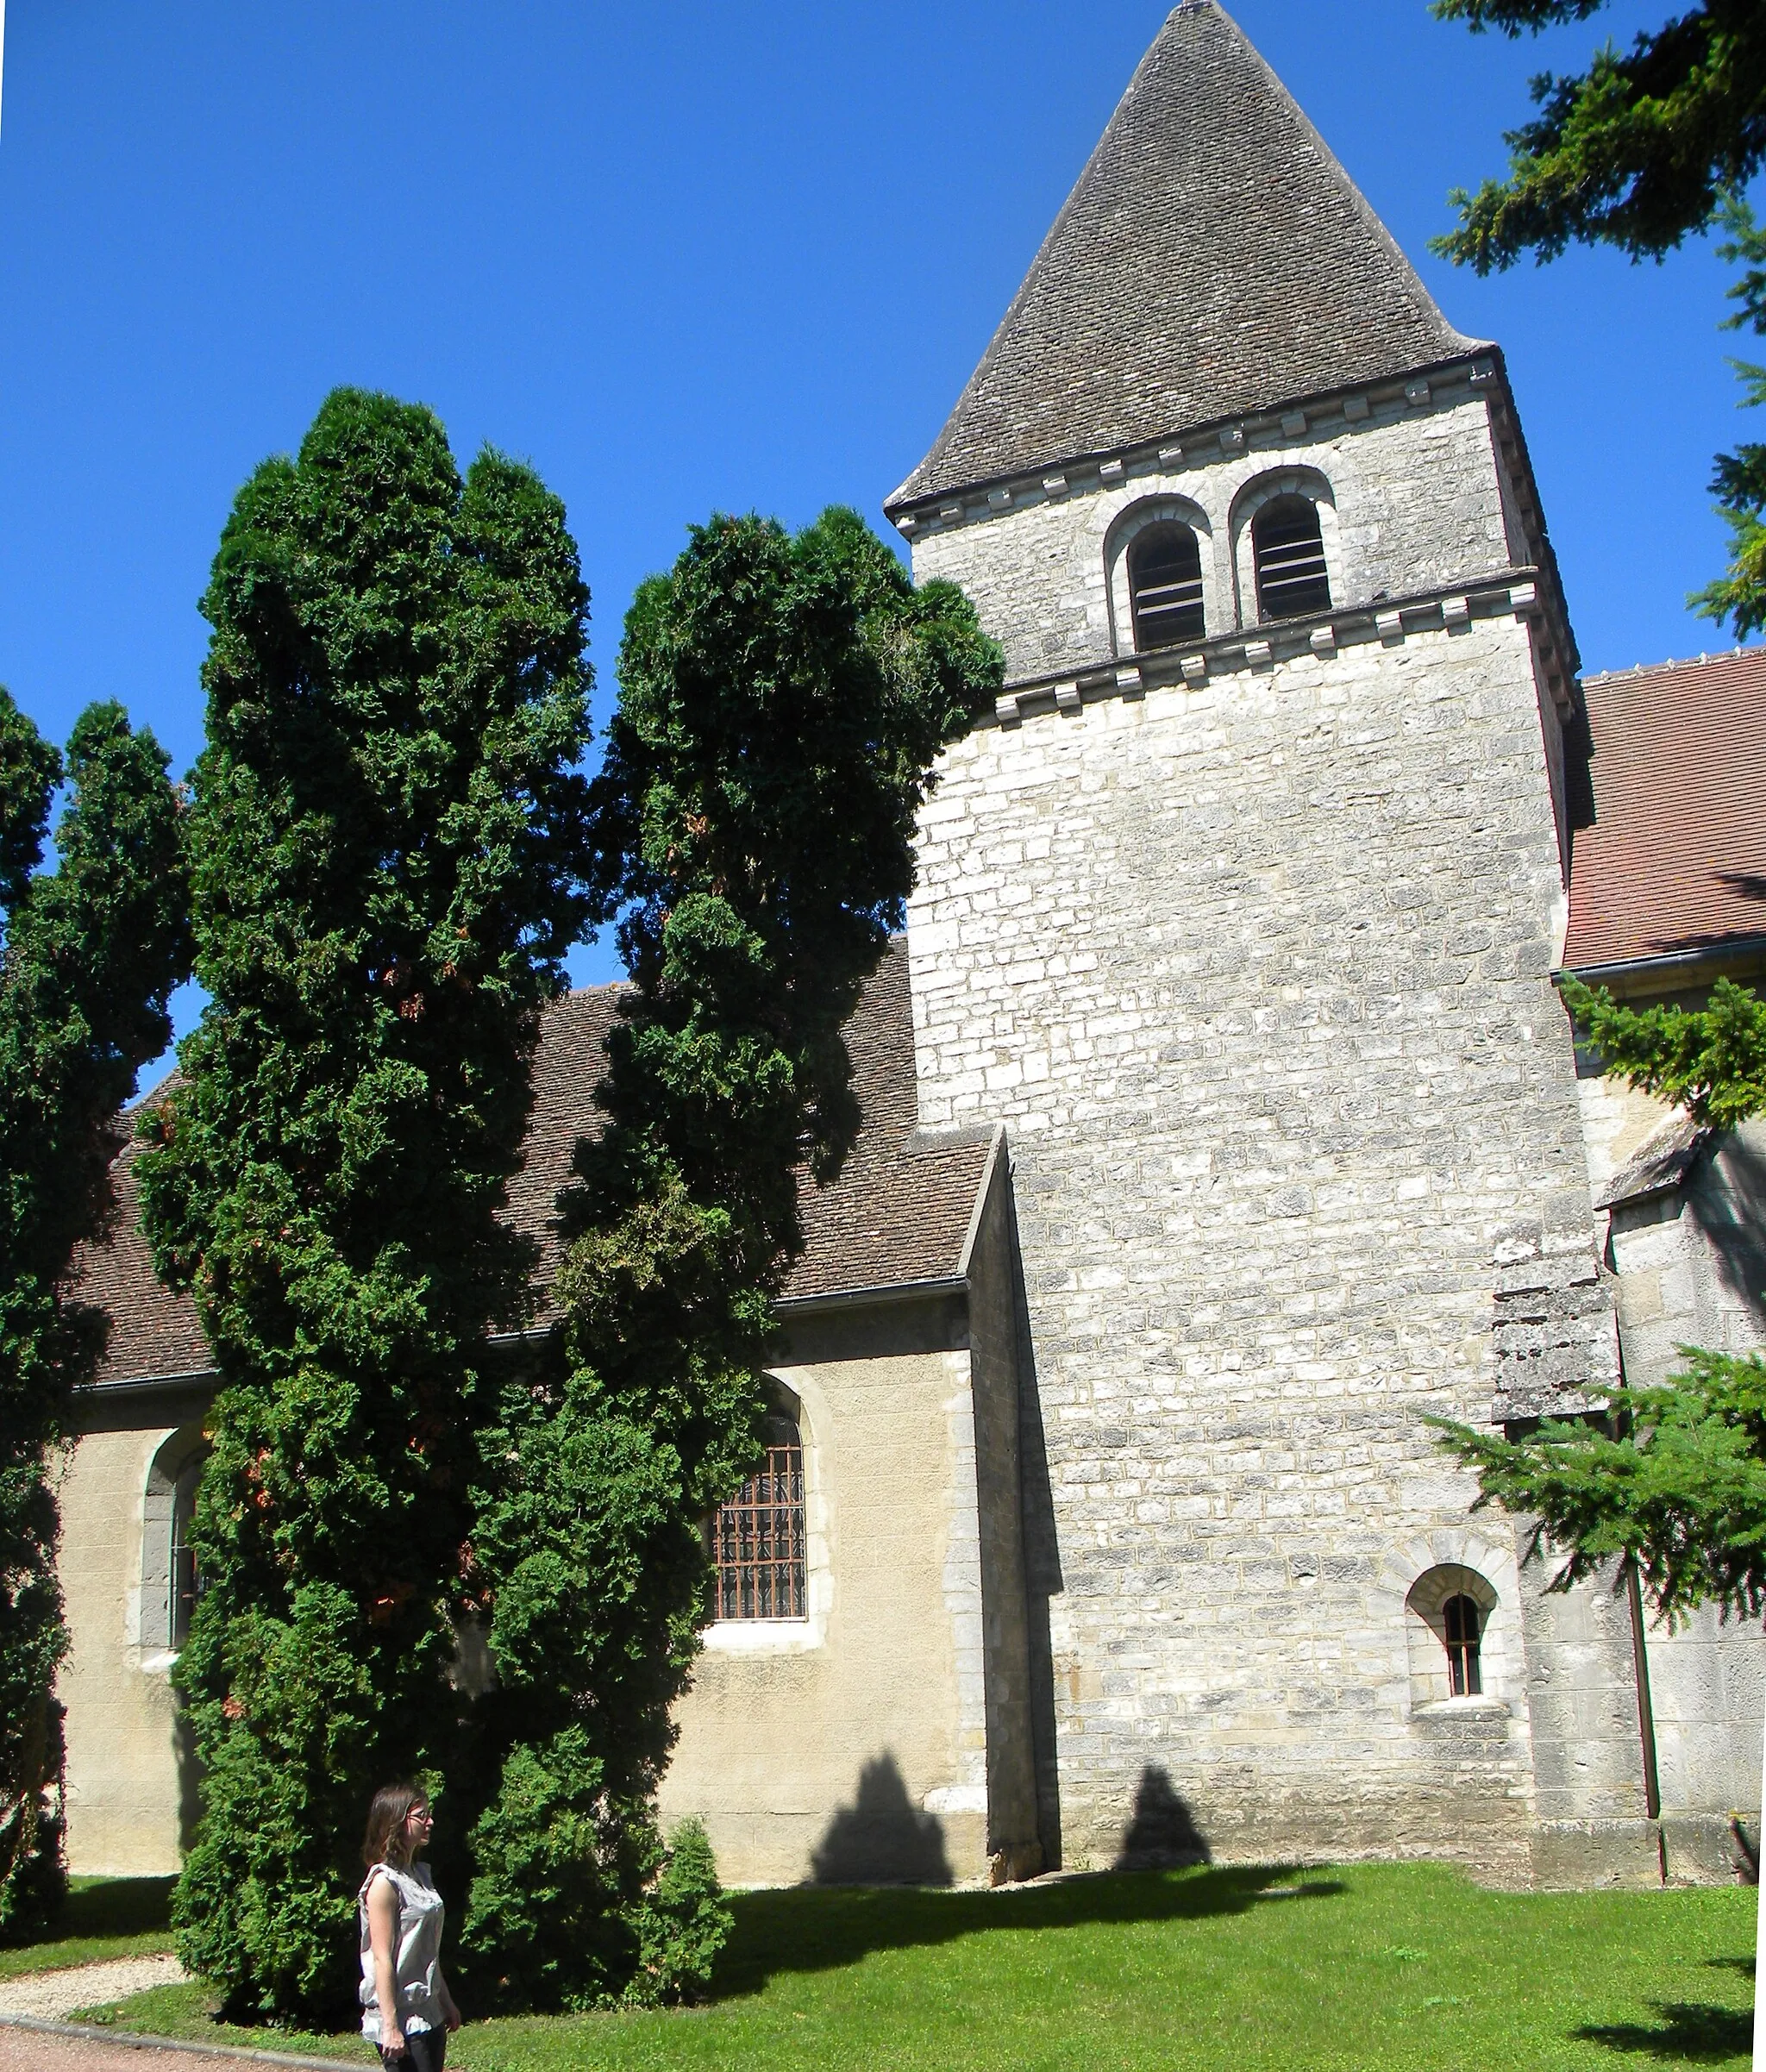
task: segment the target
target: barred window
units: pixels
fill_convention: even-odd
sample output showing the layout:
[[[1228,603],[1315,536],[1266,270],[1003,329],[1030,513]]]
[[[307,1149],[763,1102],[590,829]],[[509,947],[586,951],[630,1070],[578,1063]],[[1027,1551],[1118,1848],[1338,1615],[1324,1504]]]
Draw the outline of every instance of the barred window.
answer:
[[[1206,631],[1200,552],[1196,533],[1188,526],[1174,521],[1149,524],[1135,536],[1128,551],[1128,567],[1136,649],[1143,653],[1185,640],[1202,638]]]
[[[1252,523],[1252,541],[1260,617],[1265,621],[1328,611],[1332,604],[1318,508],[1308,497],[1291,494],[1274,498],[1257,510]]]
[[[1443,1606],[1443,1631],[1449,1662],[1450,1694],[1460,1697],[1481,1694],[1481,1609],[1474,1599],[1462,1593],[1448,1597]]]
[[[203,1589],[203,1580],[191,1537],[196,1490],[203,1466],[201,1459],[185,1469],[174,1489],[169,1561],[167,1622],[170,1646],[180,1650],[187,1641],[191,1613]]]
[[[781,1412],[768,1416],[763,1430],[766,1454],[755,1474],[719,1509],[712,1530],[716,1567],[716,1617],[721,1620],[800,1619],[806,1617],[805,1490],[801,1437],[795,1420]]]

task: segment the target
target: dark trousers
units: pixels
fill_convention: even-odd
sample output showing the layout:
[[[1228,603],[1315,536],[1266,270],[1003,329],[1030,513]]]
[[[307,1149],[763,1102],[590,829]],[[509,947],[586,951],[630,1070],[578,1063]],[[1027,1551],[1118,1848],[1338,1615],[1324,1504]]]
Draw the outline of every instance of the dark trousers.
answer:
[[[383,2065],[395,2072],[442,2072],[448,2033],[444,2027],[430,2031],[407,2032],[405,2052],[395,2055],[381,2047],[379,2053]]]

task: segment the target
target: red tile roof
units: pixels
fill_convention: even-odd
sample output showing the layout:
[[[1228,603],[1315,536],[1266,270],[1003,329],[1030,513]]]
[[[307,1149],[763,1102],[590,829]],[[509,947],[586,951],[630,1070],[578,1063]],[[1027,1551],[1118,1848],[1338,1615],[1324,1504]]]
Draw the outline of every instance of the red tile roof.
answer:
[[[861,1116],[860,1136],[840,1175],[824,1188],[805,1183],[801,1206],[807,1243],[784,1291],[786,1300],[941,1279],[956,1274],[989,1150],[985,1139],[917,1142],[911,1017],[906,948],[897,943],[867,986],[845,1032]],[[555,1199],[567,1179],[576,1138],[599,1129],[593,1093],[621,989],[610,986],[572,992],[546,1011],[535,1067],[535,1106],[523,1168],[510,1189],[510,1216],[542,1242],[543,1279],[555,1268]],[[111,1320],[110,1345],[97,1379],[101,1383],[205,1372],[212,1363],[191,1302],[158,1283],[139,1224],[132,1142],[120,1153],[114,1169],[118,1213],[110,1238],[87,1249],[77,1266],[78,1293],[107,1310]]]
[[[1766,647],[1706,659],[1587,679],[1584,685],[1592,739],[1595,823],[1574,834],[1569,922],[1562,962],[1571,969],[1624,963],[1707,948],[1766,935]]]

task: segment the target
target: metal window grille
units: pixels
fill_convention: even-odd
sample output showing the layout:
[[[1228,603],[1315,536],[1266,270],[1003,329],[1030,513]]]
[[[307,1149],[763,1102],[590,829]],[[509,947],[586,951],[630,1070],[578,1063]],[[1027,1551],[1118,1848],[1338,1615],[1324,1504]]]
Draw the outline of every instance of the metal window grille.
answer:
[[[1136,649],[1142,652],[1203,636],[1206,631],[1200,554],[1195,533],[1187,525],[1169,522],[1148,527],[1131,541],[1128,559]]]
[[[171,1649],[181,1649],[188,1637],[191,1615],[203,1587],[195,1549],[188,1542],[189,1515],[182,1489],[173,1515],[169,1562],[167,1630]]]
[[[805,1499],[802,1446],[796,1428],[778,1418],[769,1421],[767,1452],[760,1469],[717,1512],[714,1525],[717,1618],[726,1620],[800,1619],[806,1617]]]
[[[1449,1660],[1450,1692],[1455,1696],[1481,1695],[1481,1611],[1475,1601],[1468,1595],[1457,1594],[1446,1599],[1443,1608],[1445,1641]]]
[[[1252,522],[1253,545],[1260,613],[1265,620],[1301,616],[1331,610],[1331,598],[1318,508],[1308,498],[1285,495],[1262,507]]]

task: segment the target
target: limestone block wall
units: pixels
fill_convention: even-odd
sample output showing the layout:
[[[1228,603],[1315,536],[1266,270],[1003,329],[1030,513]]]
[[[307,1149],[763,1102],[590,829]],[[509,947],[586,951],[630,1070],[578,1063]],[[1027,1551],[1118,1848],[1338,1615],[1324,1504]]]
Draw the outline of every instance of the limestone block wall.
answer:
[[[1551,1723],[1563,1760],[1538,1804],[1534,1710],[1545,1698],[1531,1650],[1556,1644],[1512,1580],[1513,1537],[1484,1513],[1482,1570],[1503,1606],[1513,1671],[1491,1708],[1425,1717],[1412,1685],[1404,1574],[1442,1535],[1467,1531],[1474,1487],[1435,1448],[1421,1413],[1487,1420],[1498,1383],[1498,1293],[1510,1368],[1613,1373],[1613,1336],[1598,1290],[1569,1036],[1548,980],[1562,888],[1529,633],[1511,617],[1246,668],[975,731],[949,751],[924,817],[910,927],[921,1124],[934,1129],[1003,1117],[1012,1136],[1029,1324],[1061,1584],[1049,1605],[1062,1831],[1069,1864],[1140,1853],[1154,1831],[1224,1855],[1448,1854],[1523,1877],[1537,1821],[1640,1820],[1641,1760],[1625,1632],[1595,1617],[1551,1676],[1584,1698]],[[990,545],[991,523],[916,548],[917,573],[957,575],[1021,665],[1043,629],[1079,623],[1061,558]],[[1470,409],[1383,427],[1392,449],[1485,437]],[[1441,534],[1412,550],[1431,570],[1463,550],[1451,495]],[[1490,557],[1503,554],[1494,472],[1487,467]],[[1552,1321],[1563,1281],[1581,1309],[1572,1330]],[[1098,535],[1102,512],[1060,521]]]
[[[800,1623],[713,1624],[677,1718],[680,1739],[661,1793],[665,1822],[695,1814],[705,1820],[723,1879],[734,1884],[896,1881],[936,1884],[985,1879],[988,1868],[988,1748],[974,1408],[961,1304],[908,1305],[796,1330],[789,1358],[774,1371],[801,1406],[810,1542],[810,1619]]]
[[[1055,490],[1021,490],[998,516],[922,526],[912,535],[917,578],[944,577],[961,584],[1005,652],[1008,680],[1032,678],[1131,654],[1134,646],[1118,549],[1123,519],[1149,502],[1191,523],[1201,535],[1207,634],[1216,637],[1257,618],[1243,536],[1246,511],[1257,486],[1288,477],[1327,492],[1324,536],[1335,602],[1362,604],[1471,579],[1526,560],[1517,520],[1506,510],[1486,391],[1462,372],[1413,402],[1400,385],[1363,400],[1365,416],[1345,416],[1342,404],[1257,432],[1229,451],[1218,438],[1143,461],[1102,484],[1095,468]]]

